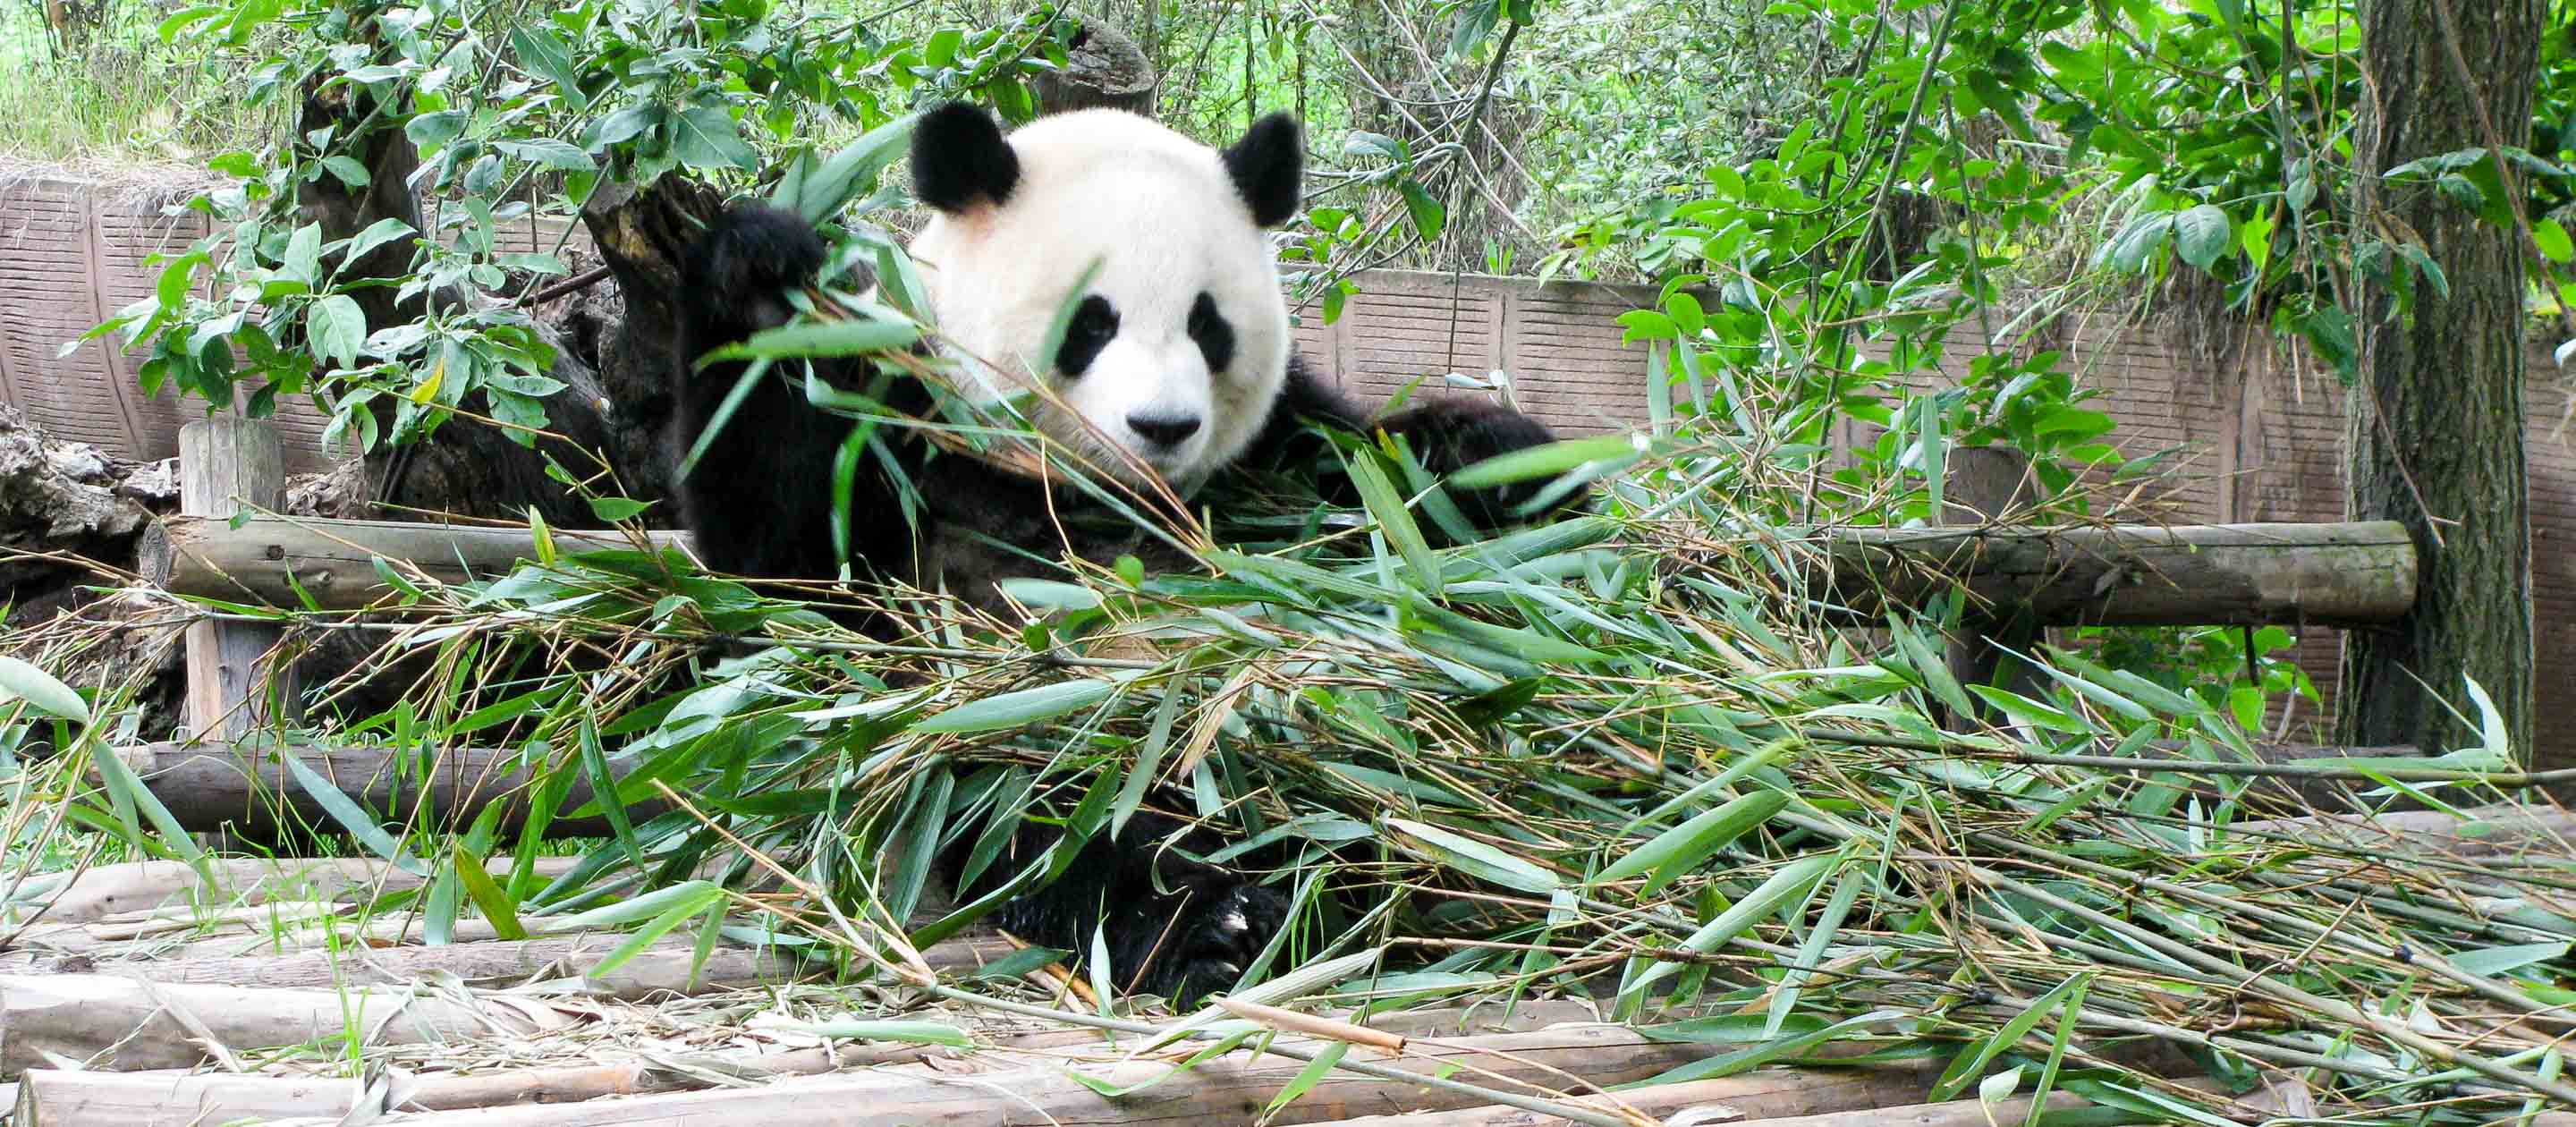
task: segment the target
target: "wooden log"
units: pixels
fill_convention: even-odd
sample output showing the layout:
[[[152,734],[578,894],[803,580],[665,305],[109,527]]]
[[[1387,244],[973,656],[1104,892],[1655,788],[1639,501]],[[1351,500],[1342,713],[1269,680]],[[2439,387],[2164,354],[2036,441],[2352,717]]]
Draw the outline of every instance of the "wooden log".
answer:
[[[2357,524],[2271,524],[2067,529],[2017,534],[1975,529],[1841,529],[1822,535],[1830,599],[1871,621],[1891,605],[1915,605],[1962,579],[1981,602],[2024,602],[2043,625],[2300,624],[2355,627],[2392,621],[2412,606],[2415,578],[2414,545],[2392,521]],[[537,554],[527,529],[254,517],[241,526],[183,516],[162,520],[143,536],[139,566],[149,581],[177,594],[302,606],[294,585],[325,609],[363,609],[394,593],[375,571],[375,560],[410,563],[406,573],[439,583],[500,574]],[[625,532],[554,530],[557,551],[637,547]],[[645,533],[649,547],[685,546],[684,532]]]
[[[24,1071],[70,1060],[104,1072],[199,1067],[222,1057],[206,1040],[229,1052],[297,1044],[348,1034],[356,1023],[367,1045],[435,1043],[531,1033],[571,1022],[534,999],[523,1005],[494,1000],[461,1001],[449,995],[382,986],[310,989],[156,981],[132,975],[120,974],[0,974],[0,1080],[14,1080]],[[923,953],[934,972],[960,973],[1008,952],[1000,939],[981,938],[940,944]],[[762,977],[780,964],[737,950],[721,965],[742,984],[778,980]],[[686,983],[688,952],[677,949],[629,985]],[[543,940],[497,962],[523,966],[559,949]],[[344,973],[385,952],[341,955]],[[617,937],[598,936],[584,949],[604,953]],[[441,957],[424,954],[411,957],[416,970]],[[198,959],[166,963],[184,975]],[[481,969],[497,969],[495,962],[475,957]],[[222,962],[245,967],[249,960]]]
[[[52,1127],[185,1127],[246,1121],[257,1122],[328,1114],[345,1115],[360,1085],[352,1079],[222,1074],[187,1075],[98,1072],[41,1068],[23,1072],[15,1103],[14,1123]],[[337,1106],[338,1113],[317,1110]]]
[[[815,1075],[853,1067],[904,1067],[935,1060],[947,1074],[972,1067],[967,1050],[889,1043],[846,1043],[828,1047],[765,1053],[731,1053],[471,1074],[417,1074],[393,1088],[390,1111],[434,1111],[536,1104],[560,1105],[613,1096],[705,1088],[709,1074],[752,1079]],[[43,1118],[18,1121],[52,1127],[184,1127],[246,1118],[337,1117],[347,1115],[358,1094],[350,1082],[217,1074],[184,1076],[32,1068],[22,1075],[18,1107],[36,1110]],[[1590,1009],[1574,1002],[1534,1002],[1507,1010],[1498,1006],[1383,1014],[1373,1026],[1412,1036],[1472,1031],[1523,1030],[1589,1017]],[[1058,1029],[993,1038],[992,1047],[1021,1053],[1098,1047],[1101,1034],[1088,1029]]]
[[[1978,1100],[1857,1106],[1855,1095],[1831,1087],[1842,1074],[1827,1070],[1776,1070],[1732,1078],[1649,1087],[1618,1093],[1627,1107],[1662,1120],[1684,1116],[1694,1125],[1753,1121],[1761,1127],[1989,1127],[2025,1121],[2034,1101],[2028,1097],[2009,1098],[1990,1105]],[[1508,1107],[1479,1107],[1451,1111],[1370,1116],[1322,1124],[1317,1127],[1563,1127],[1569,1120]],[[2061,1092],[2050,1095],[2045,1110],[2052,1113],[2094,1106],[2075,1096]],[[1616,1106],[1604,1097],[1592,1096],[1570,1101],[1603,1111]],[[2190,1080],[2185,1086],[2216,1092],[2216,1081]]]
[[[211,859],[204,875],[188,863],[172,861],[130,862],[31,878],[31,895],[51,897],[44,921],[53,924],[81,924],[129,913],[173,907],[212,907],[261,904],[272,899],[330,900],[351,889],[397,891],[419,887],[426,878],[379,861],[360,858],[324,859]],[[574,858],[540,858],[536,870],[551,877],[571,868]],[[490,864],[495,871],[507,870],[509,860],[496,858]]]
[[[1042,116],[1091,108],[1117,108],[1150,117],[1154,112],[1160,77],[1152,63],[1130,38],[1097,18],[1069,13],[1065,15],[1078,25],[1067,35],[1068,61],[1064,69],[1039,72],[1030,79]]]
[[[257,623],[191,622],[184,635],[187,682],[183,720],[194,739],[238,739],[272,721],[292,722],[298,713],[290,662],[272,661],[269,656],[283,640],[282,631]],[[285,476],[281,443],[270,423],[234,415],[217,415],[184,425],[180,432],[181,511],[203,521],[222,524],[243,508],[274,509],[282,500]]]
[[[532,783],[529,771],[516,765],[516,752],[474,748],[445,748],[426,753],[385,747],[338,747],[155,743],[117,748],[116,754],[138,775],[182,827],[194,831],[227,827],[262,832],[281,827],[318,826],[336,829],[336,822],[290,770],[284,757],[291,754],[388,825],[420,818],[440,827],[459,828],[471,823],[489,803],[506,802],[502,828],[514,829],[525,821]],[[604,816],[566,817],[594,797],[585,778],[571,784],[548,832],[561,836],[598,836],[610,832]],[[667,804],[653,800],[628,805],[629,817],[639,822],[665,811]]]
[[[157,521],[138,542],[138,569],[151,584],[181,594],[287,607],[304,607],[296,587],[325,610],[361,609],[400,594],[377,573],[379,558],[418,586],[503,575],[538,555],[532,531],[522,526],[476,526],[253,516],[235,529],[229,521],[180,516]],[[638,548],[634,538],[618,530],[557,530],[549,533],[558,553]],[[685,533],[658,531],[643,534],[646,546],[657,548],[685,544]]]
[[[761,1088],[652,1095],[566,1106],[491,1108],[427,1114],[405,1121],[418,1127],[646,1127],[757,1122],[766,1127],[817,1127],[853,1123],[853,1108],[867,1108],[866,1122],[1044,1127],[1072,1124],[1189,1124],[1248,1122],[1307,1065],[1298,1059],[1237,1053],[1179,1073],[1167,1062],[1142,1060],[982,1074],[966,1084],[949,1077],[879,1073],[785,1080]],[[1478,1084],[1526,1083],[1546,1090],[1565,1086],[1571,1076],[1604,1086],[1644,1079],[1711,1052],[1708,1046],[1654,1042],[1618,1025],[1575,1025],[1522,1033],[1415,1042],[1399,1057],[1355,1046],[1348,1056],[1420,1075],[1447,1075],[1472,1064]],[[1335,1071],[1266,1123],[1312,1123],[1407,1108],[1438,1111],[1471,1102],[1453,1091]],[[1919,1100],[1931,1074],[1901,1069],[1876,1082],[1861,1075],[1835,1075],[1831,1084],[1851,1091],[1906,1091]],[[1153,1087],[1113,1100],[1065,1074],[1071,1069],[1120,1088],[1158,1079]]]
[[[214,1051],[200,1041],[207,1036],[227,1053],[253,1048],[294,1045],[352,1035],[366,1045],[477,1040],[497,1035],[525,1035],[571,1020],[541,1007],[462,1001],[448,995],[380,990],[298,990],[177,984],[159,985],[111,974],[0,975],[0,1079],[15,1080],[23,1071],[67,1060],[119,1071],[200,1067]]]
[[[2347,523],[2078,528],[2025,532],[1953,529],[1842,529],[1823,538],[1831,600],[1872,621],[1892,606],[1913,606],[1961,581],[1975,599],[1988,603],[2024,602],[2044,625],[2112,625],[2301,624],[2342,628],[2392,623],[2413,606],[2417,574],[2415,546],[2395,521]]]
[[[438,946],[353,947],[345,950],[303,950],[218,957],[113,959],[82,952],[14,960],[4,968],[11,974],[105,974],[166,984],[288,989],[334,986],[399,986],[449,976],[473,985],[508,985],[527,980],[578,975],[628,938],[621,934],[584,934],[567,937],[461,942]],[[695,995],[809,978],[818,968],[782,951],[718,946],[700,963],[692,940],[656,943],[602,976],[582,976],[586,984],[607,996],[629,1001],[664,995]]]

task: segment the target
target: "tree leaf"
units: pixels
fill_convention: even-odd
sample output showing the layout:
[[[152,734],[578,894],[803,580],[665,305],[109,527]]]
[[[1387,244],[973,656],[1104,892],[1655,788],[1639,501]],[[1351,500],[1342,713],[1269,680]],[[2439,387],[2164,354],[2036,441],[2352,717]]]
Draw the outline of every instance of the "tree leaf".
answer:
[[[506,154],[547,168],[568,171],[592,171],[597,167],[589,154],[579,147],[564,141],[548,138],[539,138],[531,140],[495,142],[493,147]]]
[[[758,171],[758,155],[742,137],[739,124],[721,107],[700,107],[682,114],[673,122],[673,154],[685,165],[699,169],[733,168],[748,172]]]
[[[318,300],[307,308],[306,331],[309,346],[316,356],[329,358],[343,367],[355,367],[366,335],[365,313],[352,297],[342,294],[332,294]]]
[[[2534,244],[2545,257],[2554,262],[2567,262],[2576,257],[2576,242],[2572,242],[2567,231],[2556,219],[2544,218],[2533,223]]]
[[[1445,227],[1446,210],[1418,181],[1407,179],[1401,183],[1399,189],[1419,235],[1425,241],[1436,241]]]
[[[345,252],[345,259],[354,259],[364,255],[384,244],[416,233],[415,229],[402,220],[389,217],[377,221],[353,238]]]
[[[2213,204],[2201,204],[2181,213],[2174,221],[2177,251],[2184,261],[2197,268],[2208,270],[2232,249],[2234,230],[2225,211]]]

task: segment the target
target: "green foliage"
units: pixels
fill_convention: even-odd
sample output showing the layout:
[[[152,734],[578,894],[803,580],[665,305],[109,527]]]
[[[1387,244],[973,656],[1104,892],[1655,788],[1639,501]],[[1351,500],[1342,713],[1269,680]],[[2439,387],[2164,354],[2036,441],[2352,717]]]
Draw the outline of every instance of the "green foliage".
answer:
[[[156,292],[99,326],[148,353],[138,369],[147,393],[166,388],[261,417],[284,395],[312,395],[333,420],[326,436],[365,450],[426,435],[457,411],[476,411],[528,443],[545,423],[543,400],[565,386],[551,374],[555,352],[521,306],[538,283],[567,272],[556,248],[506,250],[501,227],[538,217],[568,224],[603,182],[642,184],[675,170],[737,183],[773,159],[793,161],[797,205],[813,218],[858,217],[892,202],[882,194],[844,211],[893,156],[884,140],[816,164],[813,138],[887,126],[911,102],[979,92],[1019,118],[1034,112],[1025,77],[1061,59],[1060,24],[1043,8],[1000,27],[887,39],[852,17],[777,11],[763,0],[673,6],[590,0],[503,29],[479,6],[443,2],[403,8],[325,0],[242,0],[187,8],[161,22],[160,36],[238,53],[250,104],[289,113],[307,99],[349,110],[285,145],[226,153],[208,163],[238,181],[187,202],[210,218],[215,232],[183,252],[162,256]],[[398,175],[436,202],[434,230],[418,231],[395,219],[330,240],[297,203],[316,186],[363,193],[378,175]]]

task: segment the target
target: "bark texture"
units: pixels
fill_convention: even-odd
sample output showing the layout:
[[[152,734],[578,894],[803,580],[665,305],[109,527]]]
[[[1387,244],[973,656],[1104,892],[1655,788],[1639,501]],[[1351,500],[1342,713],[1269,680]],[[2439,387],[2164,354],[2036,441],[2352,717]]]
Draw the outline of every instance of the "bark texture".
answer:
[[[2348,518],[2399,520],[2418,543],[2419,593],[2412,613],[2391,628],[2354,632],[2345,645],[2339,724],[2342,742],[2415,744],[2433,754],[2474,739],[2444,705],[2476,719],[2460,678],[2473,677],[2501,710],[2517,754],[2530,756],[2533,646],[2528,493],[2523,424],[2523,241],[2425,185],[2382,183],[2375,174],[2415,159],[2472,147],[2526,143],[2546,11],[2543,0],[2378,0],[2362,5],[2369,84],[2358,115],[2358,227],[2417,235],[2450,282],[2450,297],[2421,293],[2410,318],[2385,321],[2386,292],[2364,293],[2360,380],[2350,409]]]

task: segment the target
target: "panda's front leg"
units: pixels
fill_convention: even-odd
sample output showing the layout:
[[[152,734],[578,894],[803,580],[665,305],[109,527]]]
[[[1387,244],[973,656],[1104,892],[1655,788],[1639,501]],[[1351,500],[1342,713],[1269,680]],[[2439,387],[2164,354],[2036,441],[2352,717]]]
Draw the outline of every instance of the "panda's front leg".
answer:
[[[1427,471],[1444,477],[1489,458],[1557,440],[1543,423],[1513,409],[1482,400],[1459,397],[1432,398],[1380,419],[1314,374],[1299,360],[1291,363],[1268,442],[1284,441],[1297,418],[1311,419],[1362,434],[1380,431],[1402,439]],[[1478,489],[1449,488],[1449,496],[1468,519],[1482,529],[1493,529],[1547,515],[1517,512],[1552,483],[1539,480]],[[1582,502],[1583,492],[1570,492],[1555,508],[1570,508]]]

